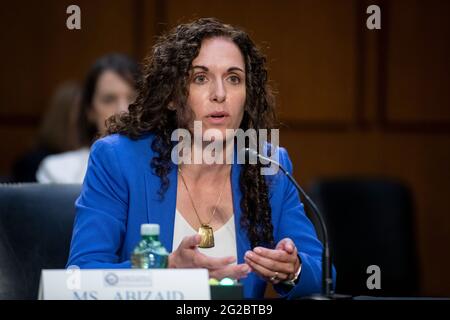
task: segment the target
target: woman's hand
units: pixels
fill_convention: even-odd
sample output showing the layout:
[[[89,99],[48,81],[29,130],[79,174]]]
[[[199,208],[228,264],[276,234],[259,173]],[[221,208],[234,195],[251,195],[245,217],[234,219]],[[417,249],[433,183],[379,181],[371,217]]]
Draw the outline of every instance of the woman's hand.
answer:
[[[277,284],[283,281],[294,279],[296,273],[300,267],[300,261],[298,257],[298,252],[292,240],[288,238],[285,238],[280,241],[274,250],[261,247],[256,247],[251,251],[247,251],[245,255],[245,261],[252,269],[255,272],[264,279],[274,284]]]
[[[210,278],[220,279],[219,280],[226,277],[236,279],[245,278],[250,271],[250,268],[247,264],[233,265],[235,258],[230,256],[221,258],[209,257],[199,252],[197,247],[200,243],[201,239],[200,235],[197,234],[192,236],[188,236],[184,238],[176,250],[169,255],[169,268],[204,268],[208,269]]]

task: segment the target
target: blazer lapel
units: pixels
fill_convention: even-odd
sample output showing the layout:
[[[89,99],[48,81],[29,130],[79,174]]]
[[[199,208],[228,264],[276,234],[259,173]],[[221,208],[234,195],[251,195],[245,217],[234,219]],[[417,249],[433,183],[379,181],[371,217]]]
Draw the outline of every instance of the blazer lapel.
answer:
[[[162,199],[159,194],[160,184],[160,178],[155,175],[151,171],[147,171],[146,176],[147,214],[149,223],[155,223],[160,225],[160,241],[169,252],[172,251],[176,204],[177,188],[177,165],[172,164],[170,173],[168,174],[169,186]]]

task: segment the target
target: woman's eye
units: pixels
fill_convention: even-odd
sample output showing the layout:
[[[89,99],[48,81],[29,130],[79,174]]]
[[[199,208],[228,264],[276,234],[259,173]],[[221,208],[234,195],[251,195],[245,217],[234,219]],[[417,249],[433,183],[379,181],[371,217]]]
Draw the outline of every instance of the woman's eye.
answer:
[[[116,96],[111,95],[107,95],[102,97],[102,102],[106,104],[108,104],[112,103],[116,100],[115,97]]]
[[[204,75],[198,75],[194,77],[194,82],[200,84],[206,82],[206,76]]]
[[[228,78],[229,80],[232,84],[238,84],[242,81],[241,80],[238,76],[232,75],[234,76],[231,76]]]

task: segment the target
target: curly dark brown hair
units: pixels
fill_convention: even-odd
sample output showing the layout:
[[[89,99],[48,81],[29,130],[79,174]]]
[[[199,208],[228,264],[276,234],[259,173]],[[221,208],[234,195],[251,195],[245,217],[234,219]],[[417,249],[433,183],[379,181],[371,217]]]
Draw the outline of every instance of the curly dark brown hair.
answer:
[[[244,58],[246,77],[246,99],[243,118],[240,126],[242,130],[253,129],[271,129],[275,126],[274,98],[268,81],[265,57],[257,48],[247,33],[235,27],[221,22],[213,18],[202,18],[187,24],[182,24],[160,37],[154,46],[153,52],[145,59],[144,76],[141,82],[138,98],[129,108],[129,112],[109,119],[107,134],[118,133],[136,139],[147,133],[152,133],[156,136],[150,148],[159,155],[151,159],[151,167],[161,180],[160,194],[163,195],[167,190],[169,183],[167,176],[171,169],[171,151],[174,144],[171,140],[171,134],[175,129],[186,126],[186,118],[190,111],[186,105],[188,94],[188,86],[192,62],[199,53],[203,40],[215,37],[226,37],[233,41],[239,48]],[[239,183],[242,194],[241,206],[242,212],[241,225],[246,231],[252,246],[264,245],[272,248],[274,244],[268,183],[260,173],[261,163],[253,165],[245,163],[242,170]]]

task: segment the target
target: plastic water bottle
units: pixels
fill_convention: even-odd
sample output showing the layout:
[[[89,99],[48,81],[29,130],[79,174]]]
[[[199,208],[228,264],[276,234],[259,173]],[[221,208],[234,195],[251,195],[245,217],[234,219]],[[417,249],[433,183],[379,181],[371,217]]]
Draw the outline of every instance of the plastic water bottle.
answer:
[[[169,254],[159,240],[160,228],[159,224],[141,224],[141,241],[137,245],[133,251],[131,255],[132,268],[150,269],[153,268],[167,268],[168,264],[168,256]]]

